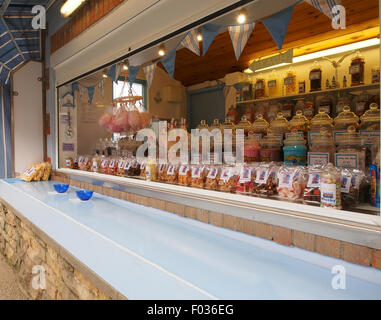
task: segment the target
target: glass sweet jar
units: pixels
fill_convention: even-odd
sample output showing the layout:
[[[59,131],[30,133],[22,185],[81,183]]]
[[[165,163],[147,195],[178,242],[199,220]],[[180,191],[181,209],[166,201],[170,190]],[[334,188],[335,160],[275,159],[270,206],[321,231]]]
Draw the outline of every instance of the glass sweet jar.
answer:
[[[237,124],[235,129],[240,129],[244,130],[244,135],[247,136],[250,130],[251,132],[252,128],[252,125],[250,121],[248,120],[246,116],[242,116],[241,121]]]
[[[366,149],[363,144],[363,140],[359,133],[356,132],[356,126],[349,126],[346,133],[342,134],[336,142],[337,144],[337,153],[340,155],[336,155],[336,161],[345,161],[345,166],[365,171]]]
[[[239,120],[239,118],[238,114],[236,110],[233,106],[231,106],[228,111],[226,115],[226,119],[230,119],[232,123],[237,124]]]
[[[278,162],[282,160],[282,156],[281,143],[279,137],[273,134],[271,130],[272,129],[269,129],[267,135],[260,140],[260,144],[261,148],[260,153],[260,161],[263,162],[271,162],[273,161]]]
[[[259,162],[260,158],[260,153],[261,147],[259,141],[259,137],[255,136],[250,133],[249,134],[244,140],[244,162],[248,163],[253,162]]]
[[[284,94],[287,95],[291,95],[296,94],[297,89],[296,80],[296,73],[294,69],[295,68],[290,67],[286,73],[284,79]]]
[[[284,141],[283,154],[284,152],[284,161],[286,165],[306,165],[306,156],[307,152],[306,141],[303,137],[297,130],[298,129],[293,129],[292,131]]]
[[[328,153],[328,158],[330,163],[334,163],[334,156],[336,149],[336,147],[332,134],[327,131],[327,129],[323,128],[317,135],[313,137],[311,145],[309,150],[310,152],[323,153]]]
[[[352,59],[351,64],[349,70],[350,75],[351,73],[351,86],[356,86],[365,84],[364,83],[364,78],[365,62],[364,58],[359,51],[358,51],[355,57]]]
[[[260,134],[262,138],[264,136],[265,136],[269,127],[269,123],[264,119],[262,114],[259,114],[256,120],[253,122],[252,129],[251,131],[256,134]]]
[[[258,76],[254,85],[255,99],[260,99],[265,97],[265,87],[266,89],[265,79],[262,73],[261,72]]]
[[[333,133],[334,126],[333,125],[333,119],[323,110],[325,109],[320,109],[318,114],[314,116],[311,120],[310,127],[310,131],[317,131],[319,132],[323,129],[327,129],[328,133]]]
[[[329,208],[338,209],[338,210],[342,209],[341,198],[341,176],[340,171],[331,164],[328,164],[325,168],[321,174],[320,181],[320,189],[321,197],[320,206]]]
[[[360,127],[359,126],[358,121],[359,123],[359,119],[354,112],[352,112],[349,105],[345,105],[347,106],[344,106],[343,110],[334,120],[334,130],[337,131],[345,130],[346,131],[349,126],[353,126],[356,128]]]
[[[296,130],[300,132],[303,132],[304,137],[307,137],[309,129],[309,120],[304,116],[302,111],[301,110],[297,110],[295,116],[291,119],[289,123],[290,125],[290,129],[291,131],[295,129]]]
[[[380,130],[380,109],[379,109],[377,104],[376,103],[372,103],[369,110],[365,112],[363,116],[360,117],[361,123],[359,129],[362,130]]]
[[[319,91],[323,90],[322,89],[322,72],[320,64],[316,61],[315,61],[312,66],[309,74],[310,84],[310,92]]]
[[[282,112],[278,112],[277,116],[274,120],[270,122],[270,127],[271,131],[273,134],[281,136],[283,139],[285,135],[285,133],[289,132],[290,128],[289,121],[284,117]]]

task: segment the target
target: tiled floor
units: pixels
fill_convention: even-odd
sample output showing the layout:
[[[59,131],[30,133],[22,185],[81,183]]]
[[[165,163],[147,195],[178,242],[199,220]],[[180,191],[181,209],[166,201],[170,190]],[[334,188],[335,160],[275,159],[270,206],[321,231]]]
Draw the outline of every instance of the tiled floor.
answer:
[[[15,275],[12,270],[9,266],[4,260],[5,259],[0,255],[0,300],[24,300],[28,299],[26,295],[22,292],[19,286],[18,281]]]

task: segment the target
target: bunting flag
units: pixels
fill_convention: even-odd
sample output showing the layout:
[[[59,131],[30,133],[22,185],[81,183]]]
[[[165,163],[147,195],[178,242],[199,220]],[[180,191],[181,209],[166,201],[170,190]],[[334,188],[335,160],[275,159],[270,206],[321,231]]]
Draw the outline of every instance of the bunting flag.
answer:
[[[277,45],[279,50],[281,50],[287,30],[293,11],[296,4],[295,4],[267,18],[262,20],[262,21],[269,32],[272,36]]]
[[[119,78],[122,71],[123,62],[118,62],[120,63],[116,63],[115,72],[115,80],[112,81],[117,82]]]
[[[108,71],[107,74],[115,83],[116,79],[116,64],[115,64],[111,66]]]
[[[173,50],[160,60],[164,66],[169,75],[173,78],[174,74],[175,66],[176,52],[176,48],[173,49]]]
[[[202,26],[201,25],[201,30],[203,38],[203,54],[204,56],[210,46],[221,27],[220,25],[212,24],[209,23]]]
[[[331,19],[333,18],[332,8],[337,5],[339,5],[341,4],[341,0],[306,0],[304,1],[311,5],[317,9],[325,15]]]
[[[94,94],[95,86],[90,86],[92,87],[87,87],[88,94],[89,100],[89,104],[92,104],[92,102]]]
[[[155,63],[148,65],[143,68],[146,77],[148,88],[150,88],[152,82],[156,67],[156,63]]]
[[[140,66],[129,66],[128,71],[128,76],[130,87],[132,87],[132,85],[134,82],[136,78],[140,68]]]
[[[255,24],[255,23],[251,22],[253,23],[248,23],[240,25],[230,26],[228,28],[229,33],[231,38],[235,53],[235,54],[237,61],[238,61],[241,54],[254,28]]]
[[[188,32],[185,38],[181,41],[181,45],[185,47],[197,55],[200,56],[200,52],[199,43],[197,39],[197,34],[196,30],[191,30],[193,31]]]
[[[74,92],[78,89],[78,84],[76,81],[72,83],[72,93],[74,96]]]

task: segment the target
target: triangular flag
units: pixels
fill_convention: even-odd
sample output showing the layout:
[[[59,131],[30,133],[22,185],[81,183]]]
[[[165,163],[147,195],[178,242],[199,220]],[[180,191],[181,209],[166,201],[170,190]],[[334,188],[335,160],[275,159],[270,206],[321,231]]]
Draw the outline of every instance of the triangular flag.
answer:
[[[116,81],[116,64],[115,64],[111,66],[108,71],[107,74],[113,81]]]
[[[91,86],[93,87],[87,87],[88,94],[89,100],[89,104],[92,104],[93,97],[95,88],[95,86]]]
[[[176,48],[173,49],[173,50],[160,60],[164,66],[169,75],[173,78],[174,74],[175,66],[176,52]]]
[[[202,26],[201,25],[201,29],[203,38],[203,54],[204,56],[213,41],[218,32],[221,27],[220,25],[212,24],[206,24]]]
[[[115,77],[114,83],[115,81],[116,83],[119,79],[120,75],[122,71],[123,62],[120,62],[116,64]]]
[[[281,50],[287,30],[293,11],[295,4],[267,18],[262,20],[267,29],[272,36],[277,45],[279,50]]]
[[[128,76],[130,87],[132,87],[132,85],[134,82],[136,78],[140,68],[140,66],[129,66],[128,71]]]
[[[200,56],[200,52],[199,43],[197,39],[197,34],[196,30],[191,30],[193,31],[188,32],[184,39],[181,41],[181,45],[187,48],[194,53],[199,56]]]
[[[341,4],[341,0],[306,0],[304,1],[311,5],[317,9],[325,15],[331,19],[333,18],[332,9],[334,6],[339,5]]]
[[[230,26],[228,28],[234,49],[236,58],[238,60],[255,26],[255,23],[251,22],[253,23],[248,23],[240,25]]]
[[[149,89],[150,87],[152,82],[156,67],[156,63],[155,63],[148,65],[143,68],[146,78],[148,86]]]
[[[72,83],[72,93],[74,96],[74,92],[78,89],[78,84],[76,81]]]

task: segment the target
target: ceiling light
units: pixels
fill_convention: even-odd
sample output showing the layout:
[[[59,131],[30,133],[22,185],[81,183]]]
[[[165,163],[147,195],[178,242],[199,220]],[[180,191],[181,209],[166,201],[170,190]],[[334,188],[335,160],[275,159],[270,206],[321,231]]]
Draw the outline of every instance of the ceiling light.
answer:
[[[247,10],[243,8],[239,11],[237,18],[237,22],[240,24],[242,24],[246,22],[247,18]]]
[[[107,78],[108,77],[106,68],[102,73],[102,77],[105,78]]]
[[[129,66],[129,62],[127,58],[123,63],[122,66],[123,70],[127,71]]]
[[[276,68],[285,66],[291,64],[289,63],[279,63],[281,64],[274,65],[264,68],[255,70],[255,72],[258,72],[267,70]]]
[[[163,44],[162,43],[159,47],[158,52],[159,56],[164,56],[166,54],[165,45]]]
[[[243,71],[243,72],[247,74],[250,74],[254,72],[249,68],[248,68]]]
[[[64,4],[61,6],[60,11],[62,16],[65,17],[65,18],[69,16],[82,5],[82,3],[86,1],[87,0],[66,0]]]
[[[197,35],[197,40],[200,42],[203,40],[202,33],[200,29],[199,28]]]

